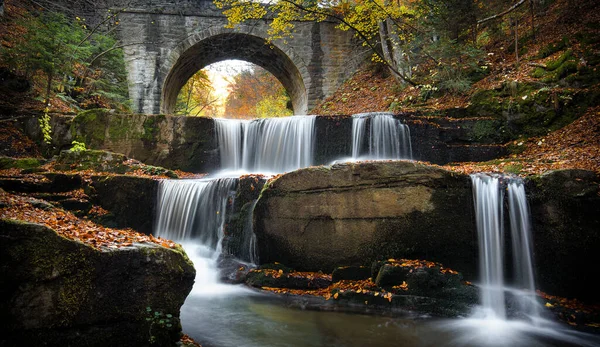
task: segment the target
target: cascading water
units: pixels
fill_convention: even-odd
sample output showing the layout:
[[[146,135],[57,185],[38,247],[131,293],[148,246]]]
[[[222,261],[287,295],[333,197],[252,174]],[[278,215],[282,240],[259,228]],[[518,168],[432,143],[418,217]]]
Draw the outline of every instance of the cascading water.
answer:
[[[508,184],[507,191],[508,195],[511,236],[513,253],[513,270],[515,279],[514,284],[523,290],[517,295],[520,311],[531,318],[535,321],[539,318],[539,306],[536,301],[536,297],[533,266],[532,240],[530,228],[530,220],[524,185],[522,179],[511,179]]]
[[[216,119],[216,129],[220,152],[222,170],[232,171],[281,173],[313,165],[314,129],[315,116],[292,116],[294,117],[259,119],[250,121],[238,120]]]
[[[466,319],[442,322],[439,327],[442,331],[453,331],[453,337],[446,342],[449,346],[527,346],[597,346],[598,338],[587,334],[576,332],[552,321],[540,317],[539,305],[536,301],[533,273],[532,241],[529,223],[529,216],[523,183],[520,179],[482,174],[471,174],[480,251],[480,288],[481,310],[476,310],[472,316]],[[511,288],[505,285],[504,272],[504,228],[503,223],[504,193],[506,189],[508,197],[508,208],[511,232],[512,248],[515,277]],[[510,314],[506,304],[513,301],[508,298],[516,299],[517,305],[510,306]]]
[[[228,200],[233,198],[238,179],[234,178],[222,178],[213,180],[164,180],[159,183],[158,195],[157,216],[155,227],[155,232],[158,236],[174,240],[182,241],[194,239],[202,244],[219,251],[223,234],[223,229],[225,222]]]
[[[511,288],[506,288],[504,276],[504,227],[503,223],[504,193],[501,177],[495,177],[484,174],[471,175],[475,205],[475,210],[480,252],[481,302],[486,313],[497,319],[506,319],[506,299],[505,292],[509,291],[518,302],[520,314],[527,316],[535,322],[539,317],[538,305],[536,301],[533,268],[532,240],[529,222],[529,214],[523,182],[518,178],[508,178],[506,188],[508,199],[508,208],[510,224],[514,280]]]
[[[476,220],[479,244],[479,256],[481,283],[481,300],[483,308],[500,320],[506,318],[503,265],[503,197],[498,178],[480,174],[471,176],[473,184]]]
[[[352,140],[352,156],[353,160],[362,159],[370,160],[391,159],[412,159],[412,151],[410,133],[409,127],[388,113],[367,113],[353,115]],[[366,154],[363,149],[367,133],[366,128],[369,124],[369,128],[367,140],[368,148]]]

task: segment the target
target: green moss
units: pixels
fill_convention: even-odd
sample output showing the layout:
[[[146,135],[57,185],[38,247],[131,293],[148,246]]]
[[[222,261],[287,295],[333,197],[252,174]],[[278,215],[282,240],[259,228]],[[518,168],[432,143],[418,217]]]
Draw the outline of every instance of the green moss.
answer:
[[[141,137],[142,140],[149,141],[155,141],[159,133],[159,127],[160,123],[166,119],[166,115],[157,115],[155,116],[151,116],[146,119],[143,124],[144,132]]]
[[[556,42],[549,43],[549,44],[539,50],[538,54],[538,58],[545,58],[555,53],[563,50],[567,47],[568,43],[568,40],[566,36],[563,36],[563,37],[560,41]]]
[[[106,126],[103,122],[101,123],[100,121],[104,115],[108,113],[108,110],[104,109],[94,109],[80,112],[74,119],[71,125],[70,130],[73,140],[86,143],[88,145],[93,147],[103,143],[105,140],[106,134],[105,130]]]
[[[557,60],[549,62],[546,66],[547,71],[554,71],[564,63],[570,58],[574,55],[571,54],[573,54],[572,50],[568,50],[562,54]]]
[[[531,76],[535,78],[541,78],[545,76],[546,74],[546,72],[544,68],[538,67],[531,73]]]
[[[12,168],[25,169],[30,169],[37,168],[44,164],[43,160],[35,158],[20,158],[0,157],[0,169],[8,169]]]
[[[505,171],[509,173],[516,174],[516,175],[520,174],[523,168],[523,165],[521,164],[509,164],[511,165],[506,165],[504,168]]]
[[[472,137],[477,141],[486,141],[484,140],[497,137],[499,128],[499,125],[497,121],[487,120],[483,120],[476,122],[472,129]]]

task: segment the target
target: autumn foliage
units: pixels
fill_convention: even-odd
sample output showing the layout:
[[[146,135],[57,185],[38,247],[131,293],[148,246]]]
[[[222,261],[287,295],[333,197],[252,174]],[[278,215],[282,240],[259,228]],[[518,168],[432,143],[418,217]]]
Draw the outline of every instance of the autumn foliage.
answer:
[[[131,246],[135,243],[153,243],[169,248],[173,248],[177,245],[171,241],[149,235],[145,235],[137,232],[131,229],[115,229],[104,227],[87,220],[78,218],[71,213],[60,209],[51,208],[47,205],[41,205],[34,199],[17,195],[13,195],[0,190],[0,201],[3,207],[0,210],[0,218],[12,219],[44,225],[54,230],[63,237],[84,243],[96,249],[114,248],[118,248]]]

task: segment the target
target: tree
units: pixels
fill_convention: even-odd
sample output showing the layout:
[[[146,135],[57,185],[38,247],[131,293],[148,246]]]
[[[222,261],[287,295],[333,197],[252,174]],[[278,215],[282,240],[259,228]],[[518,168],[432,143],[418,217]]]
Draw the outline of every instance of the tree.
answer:
[[[271,74],[267,71],[257,66],[253,66],[252,68],[245,70],[233,77],[233,81],[229,86],[229,94],[226,103],[225,116],[233,118],[254,118],[279,117],[292,115],[292,111],[288,107],[291,101],[284,88],[278,80]]]
[[[372,59],[386,65],[396,78],[402,82],[417,86],[423,82],[414,78],[413,71],[417,65],[427,61],[439,65],[443,65],[442,61],[431,53],[430,47],[442,38],[457,44],[464,41],[465,34],[474,34],[479,7],[474,0],[454,0],[450,1],[432,0],[410,0],[401,2],[396,0],[275,0],[260,3],[244,0],[215,0],[215,4],[223,10],[229,21],[229,28],[246,21],[267,18],[271,19],[269,34],[271,40],[282,39],[292,36],[296,21],[318,21],[331,20],[338,23],[337,28],[346,31],[351,31],[373,54]]]
[[[71,100],[75,106],[77,100],[82,108],[121,106],[127,102],[128,96],[126,71],[122,51],[118,46],[118,41],[113,37],[113,33],[100,31],[100,25],[90,29],[84,19],[77,17],[70,19],[60,13],[41,10],[33,10],[26,13],[23,18],[13,23],[13,29],[19,28],[23,32],[10,47],[2,47],[0,52],[4,61],[14,71],[36,81],[39,75],[44,75],[43,98],[47,106],[54,90],[58,91],[61,98]]]
[[[192,116],[209,115],[211,116],[216,115],[216,104],[219,98],[214,95],[214,89],[207,73],[205,70],[200,70],[189,79],[181,90],[178,95],[175,113],[185,115]]]

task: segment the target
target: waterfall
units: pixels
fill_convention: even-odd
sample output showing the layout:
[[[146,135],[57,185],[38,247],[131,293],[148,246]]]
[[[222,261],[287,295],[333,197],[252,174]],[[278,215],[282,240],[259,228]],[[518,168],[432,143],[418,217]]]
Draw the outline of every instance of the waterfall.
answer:
[[[237,178],[222,178],[210,180],[201,179],[185,180],[164,180],[159,183],[157,211],[157,216],[154,230],[158,236],[174,240],[183,241],[192,239],[220,253],[227,210],[233,199],[238,180]]]
[[[539,312],[535,297],[535,288],[533,270],[532,240],[529,222],[529,214],[524,187],[522,179],[510,178],[506,187],[508,198],[508,208],[510,224],[514,274],[513,289],[507,288],[504,283],[504,240],[503,209],[504,196],[500,177],[494,177],[484,174],[472,174],[471,178],[473,186],[476,220],[479,242],[479,252],[481,287],[481,301],[483,308],[496,318],[504,320],[506,316],[505,291],[510,290],[519,304],[521,312],[534,320],[539,318]]]
[[[313,165],[314,133],[315,116],[292,116],[294,117],[259,119],[249,121],[239,120],[215,119],[217,138],[219,145],[222,170],[240,170],[246,172],[261,172],[281,173]]]
[[[412,159],[412,148],[409,127],[388,113],[367,113],[353,115],[352,140],[352,159],[378,160],[383,159]],[[368,152],[364,153],[364,139],[367,134],[366,127],[370,127],[367,140],[368,148]]]
[[[256,235],[253,230],[253,217],[254,209],[258,200],[253,200],[250,204],[246,217],[243,228],[243,235],[244,237],[242,245],[239,256],[241,260],[248,261],[254,264],[258,264],[258,256]]]
[[[481,299],[482,307],[500,319],[506,319],[503,266],[503,197],[497,177],[492,177],[482,174],[472,175],[475,210],[479,244],[479,259],[481,282]]]
[[[513,265],[515,277],[515,285],[523,290],[522,295],[518,296],[521,311],[531,317],[537,318],[539,314],[538,306],[536,300],[533,266],[532,241],[530,226],[530,220],[524,185],[521,179],[512,179],[508,184],[508,193],[510,224],[513,254]]]

